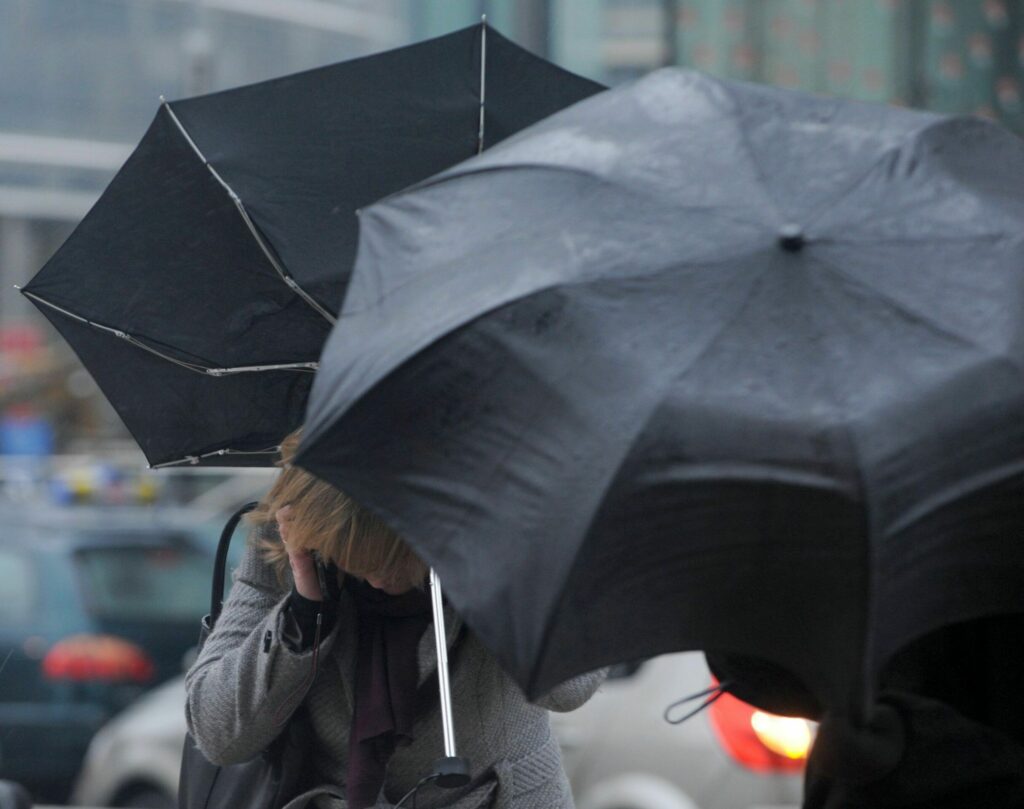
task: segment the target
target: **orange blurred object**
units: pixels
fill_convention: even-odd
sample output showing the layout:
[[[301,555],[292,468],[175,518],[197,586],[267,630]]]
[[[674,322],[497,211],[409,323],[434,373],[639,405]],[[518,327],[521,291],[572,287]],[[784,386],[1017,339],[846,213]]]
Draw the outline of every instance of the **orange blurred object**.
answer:
[[[146,683],[155,677],[155,666],[144,651],[134,644],[117,637],[106,635],[83,635],[69,637],[55,644],[43,658],[42,667],[45,677],[54,680],[69,680],[77,682],[93,681]]]
[[[722,746],[733,759],[746,768],[758,772],[791,774],[803,771],[814,739],[814,723],[801,718],[781,717],[761,711],[725,692],[711,704],[708,710],[711,727]]]

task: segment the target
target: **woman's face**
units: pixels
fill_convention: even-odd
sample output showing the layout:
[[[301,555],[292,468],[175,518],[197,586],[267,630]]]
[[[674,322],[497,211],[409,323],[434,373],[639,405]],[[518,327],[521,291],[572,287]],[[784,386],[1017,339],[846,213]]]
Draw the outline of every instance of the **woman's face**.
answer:
[[[412,588],[407,585],[397,584],[387,579],[373,575],[367,575],[363,577],[370,586],[389,595],[395,596],[403,594],[407,592]]]

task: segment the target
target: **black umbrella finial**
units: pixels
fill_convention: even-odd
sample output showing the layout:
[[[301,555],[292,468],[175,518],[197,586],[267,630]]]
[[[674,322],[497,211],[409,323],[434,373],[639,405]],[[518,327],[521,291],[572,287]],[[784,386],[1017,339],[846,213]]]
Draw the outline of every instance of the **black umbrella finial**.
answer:
[[[779,231],[778,243],[780,248],[788,252],[796,253],[802,250],[806,243],[806,239],[803,230],[799,225],[793,224],[785,224]]]

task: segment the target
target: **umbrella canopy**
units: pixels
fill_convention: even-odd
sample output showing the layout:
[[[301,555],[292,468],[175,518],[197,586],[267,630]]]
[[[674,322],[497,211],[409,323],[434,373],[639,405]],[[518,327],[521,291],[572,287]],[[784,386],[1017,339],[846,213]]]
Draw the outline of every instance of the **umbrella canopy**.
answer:
[[[388,520],[440,574],[452,601],[531,695],[599,664],[698,647],[746,655],[783,666],[830,709],[866,723],[877,672],[897,647],[937,626],[992,612],[1024,610],[1024,143],[990,123],[812,96],[667,69],[564,110],[484,155],[363,211],[355,272],[312,393],[299,464],[343,488]]]
[[[81,224],[24,290],[74,348],[154,466],[186,460],[233,465],[270,463],[280,439],[300,423],[316,363],[342,297],[356,251],[358,208],[455,164],[532,123],[603,88],[532,55],[481,24],[428,42],[269,81],[162,105],[142,141]]]

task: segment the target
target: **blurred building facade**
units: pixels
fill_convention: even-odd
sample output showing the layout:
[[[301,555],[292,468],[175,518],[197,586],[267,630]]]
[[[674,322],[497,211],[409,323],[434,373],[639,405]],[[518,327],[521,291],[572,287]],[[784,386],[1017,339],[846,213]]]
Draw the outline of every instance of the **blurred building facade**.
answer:
[[[570,69],[613,85],[667,64],[684,65],[727,77],[828,94],[914,106],[948,113],[977,114],[995,118],[1016,132],[1024,134],[1024,2],[1020,0],[548,0],[421,0],[412,11],[412,29],[425,36],[472,23],[485,13],[503,32]]]
[[[633,78],[664,64],[681,64],[728,77],[817,92],[920,107],[948,113],[984,115],[998,120],[1016,132],[1024,133],[1024,3],[1019,0],[553,0],[550,33],[551,56],[564,65],[610,83]]]
[[[0,0],[0,452],[4,452],[4,435],[17,435],[40,411],[57,432],[38,446],[63,445],[74,435],[123,436],[119,422],[67,350],[11,285],[24,282],[40,267],[96,199],[152,119],[160,96],[181,97],[254,81],[434,36],[477,22],[482,15],[510,38],[574,71],[614,85],[666,64],[679,64],[730,77],[829,94],[993,117],[1019,133],[1024,132],[1024,0]]]

